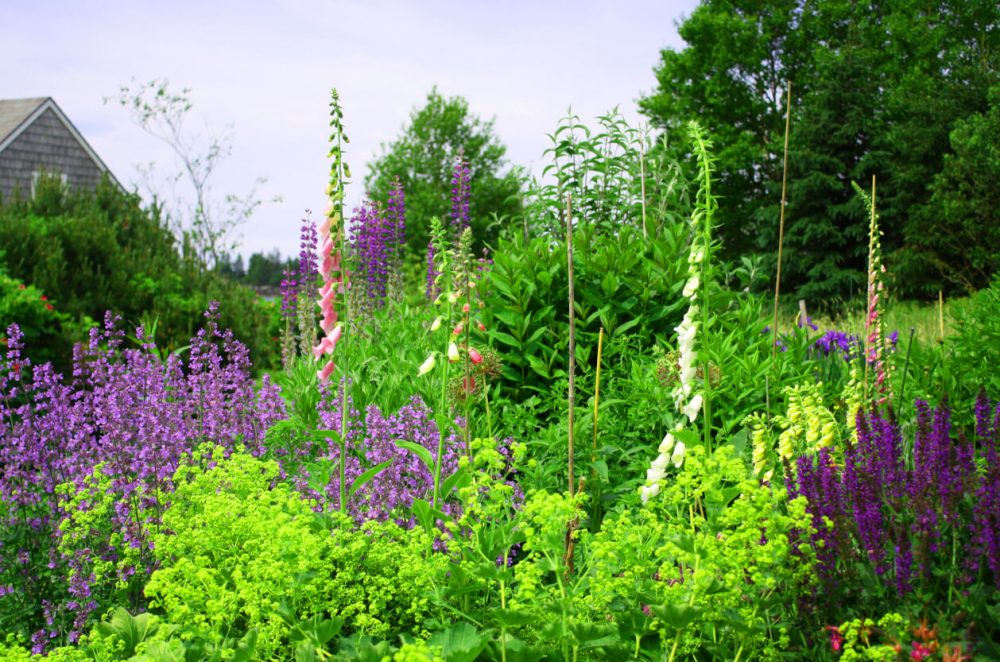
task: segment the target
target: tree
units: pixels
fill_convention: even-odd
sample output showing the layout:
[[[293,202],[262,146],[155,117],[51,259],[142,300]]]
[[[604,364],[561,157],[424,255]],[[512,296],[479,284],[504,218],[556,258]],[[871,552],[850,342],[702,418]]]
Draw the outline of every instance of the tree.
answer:
[[[497,235],[498,229],[491,219],[517,216],[521,210],[521,180],[516,168],[506,168],[505,147],[494,134],[493,120],[483,121],[469,112],[468,101],[458,96],[445,99],[434,87],[428,95],[424,106],[411,112],[409,125],[404,127],[400,136],[388,145],[382,144],[382,154],[369,164],[364,188],[373,201],[386,201],[394,178],[399,177],[405,193],[406,211],[406,252],[412,258],[425,253],[429,239],[430,218],[436,216],[446,221],[451,209],[451,181],[456,161],[460,153],[469,165],[471,198],[470,206],[471,226],[478,243],[492,241]]]
[[[687,46],[680,51],[664,50],[656,74],[659,88],[639,104],[656,125],[669,130],[696,116],[717,139],[721,234],[728,257],[754,252],[775,259],[781,189],[781,151],[785,101],[782,92],[788,80],[793,81],[788,206],[786,210],[787,268],[783,267],[783,284],[808,298],[835,299],[851,296],[863,286],[865,266],[864,240],[868,220],[850,189],[852,179],[867,185],[876,175],[883,242],[897,290],[912,296],[943,286],[963,259],[959,253],[936,254],[925,245],[934,241],[935,228],[920,220],[930,214],[933,183],[957,148],[951,131],[968,117],[986,112],[988,88],[1000,77],[1000,13],[994,0],[733,0],[704,0],[679,27]]]
[[[258,197],[258,190],[267,180],[259,176],[245,195],[225,194],[220,201],[212,192],[213,176],[219,164],[232,154],[233,138],[230,130],[205,136],[190,131],[186,124],[193,106],[189,87],[173,94],[166,79],[157,79],[141,84],[134,80],[121,86],[117,97],[106,97],[104,102],[114,101],[128,110],[134,123],[146,132],[169,146],[177,158],[180,170],[167,177],[166,183],[173,191],[182,180],[190,189],[189,194],[165,205],[179,227],[174,230],[186,233],[199,256],[207,266],[215,268],[222,257],[236,248],[234,233],[264,201]],[[159,202],[163,203],[162,187],[154,181],[154,163],[138,167],[148,192]],[[180,218],[188,218],[186,226]]]

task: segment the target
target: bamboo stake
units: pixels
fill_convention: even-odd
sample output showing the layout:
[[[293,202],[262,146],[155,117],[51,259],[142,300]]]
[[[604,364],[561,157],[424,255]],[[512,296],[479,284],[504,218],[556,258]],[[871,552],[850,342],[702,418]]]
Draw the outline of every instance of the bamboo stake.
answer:
[[[571,196],[567,194],[566,203],[567,236],[568,286],[569,342],[568,405],[568,488],[570,497],[574,496],[574,419],[575,397],[575,325],[574,292],[573,244],[572,233],[572,215]]]
[[[790,121],[791,80],[787,82],[786,101],[786,123],[784,141],[782,192],[779,216],[779,234],[776,277],[773,318],[773,338],[771,358],[773,363],[776,356],[778,337],[778,314],[780,291],[780,284],[785,212],[787,188],[787,174],[789,143]]]
[[[599,332],[597,355],[597,362],[595,382],[593,425],[592,466],[592,473],[596,475],[596,469],[595,467],[597,458],[598,436],[598,411],[602,352],[603,338],[603,327],[600,327]]]

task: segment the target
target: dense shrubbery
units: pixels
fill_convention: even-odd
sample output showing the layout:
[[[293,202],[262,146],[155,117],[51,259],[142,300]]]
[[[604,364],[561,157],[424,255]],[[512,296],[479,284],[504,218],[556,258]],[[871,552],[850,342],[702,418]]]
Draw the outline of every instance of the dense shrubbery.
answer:
[[[6,323],[18,322],[28,338],[45,333],[47,342],[29,344],[29,351],[42,361],[55,358],[60,369],[69,367],[72,342],[84,340],[79,333],[110,309],[133,325],[143,324],[147,333],[155,334],[158,345],[164,353],[177,350],[196,332],[209,301],[221,301],[220,321],[249,346],[258,369],[276,364],[278,353],[273,340],[278,334],[277,307],[206,269],[170,231],[156,209],[143,209],[137,195],[125,193],[106,180],[93,191],[67,191],[57,178],[41,178],[33,199],[8,201],[0,207],[0,243],[4,248],[1,263],[8,275],[32,287],[49,299],[56,313],[63,314],[60,325],[11,309],[12,316],[1,316]],[[10,284],[0,282],[0,301],[8,300]],[[61,337],[55,337],[56,329],[64,329]]]

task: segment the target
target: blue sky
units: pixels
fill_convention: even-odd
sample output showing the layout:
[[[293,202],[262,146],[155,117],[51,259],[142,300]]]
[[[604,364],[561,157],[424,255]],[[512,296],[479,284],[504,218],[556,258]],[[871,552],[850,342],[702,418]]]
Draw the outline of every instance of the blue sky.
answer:
[[[410,113],[436,84],[441,94],[465,96],[472,111],[484,119],[495,118],[495,131],[507,146],[509,161],[538,171],[549,133],[570,106],[586,121],[616,106],[638,123],[634,100],[655,87],[653,69],[663,47],[681,47],[675,23],[693,10],[696,0],[616,2],[584,0],[572,2],[441,2],[306,0],[222,2],[48,2],[44,0],[2,0],[0,27],[0,98],[52,96],[121,181],[131,188],[142,182],[135,165],[153,163],[163,176],[177,169],[169,150],[132,124],[125,109],[103,101],[131,80],[169,79],[172,89],[191,88],[190,129],[206,134],[232,126],[234,152],[213,177],[215,195],[246,192],[258,176],[267,178],[261,197],[281,196],[282,202],[263,205],[241,231],[241,253],[278,248],[285,255],[297,252],[297,230],[305,209],[321,212],[328,169],[326,151],[329,88],[340,90],[351,147],[347,157],[356,178],[347,195],[349,204],[358,204],[367,162],[399,134]]]

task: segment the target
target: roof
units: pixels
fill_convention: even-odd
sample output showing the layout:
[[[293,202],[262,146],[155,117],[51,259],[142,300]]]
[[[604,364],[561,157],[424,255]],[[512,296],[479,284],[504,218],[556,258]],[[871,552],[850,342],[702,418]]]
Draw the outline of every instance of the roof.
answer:
[[[38,98],[14,99],[0,99],[0,143],[3,143],[8,136],[16,131],[48,98],[43,96]]]
[[[121,185],[107,166],[87,142],[61,109],[50,96],[20,99],[0,99],[0,153],[10,144],[30,125],[47,110],[51,109],[97,166],[110,177],[110,179],[120,187]]]

